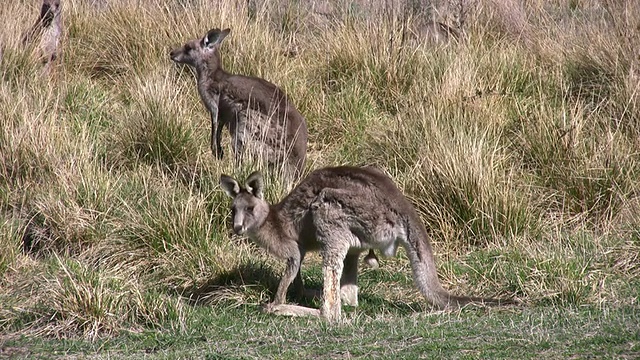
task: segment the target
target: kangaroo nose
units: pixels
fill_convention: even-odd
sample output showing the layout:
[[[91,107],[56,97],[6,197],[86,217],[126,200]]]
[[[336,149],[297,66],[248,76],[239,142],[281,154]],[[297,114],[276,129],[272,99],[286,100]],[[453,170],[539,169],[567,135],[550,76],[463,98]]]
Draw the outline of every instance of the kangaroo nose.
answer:
[[[233,228],[234,232],[238,235],[242,235],[244,231],[242,225],[234,225]]]

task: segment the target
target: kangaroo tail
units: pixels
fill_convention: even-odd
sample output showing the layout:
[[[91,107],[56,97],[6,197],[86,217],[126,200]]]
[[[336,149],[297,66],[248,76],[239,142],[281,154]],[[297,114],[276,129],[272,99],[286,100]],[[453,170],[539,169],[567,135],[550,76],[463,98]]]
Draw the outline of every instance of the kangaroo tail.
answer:
[[[414,227],[407,227],[411,230],[407,237],[407,244],[406,248],[413,272],[414,281],[416,285],[425,298],[433,305],[441,309],[448,308],[458,308],[468,304],[495,306],[515,305],[519,302],[512,300],[508,300],[488,298],[458,296],[452,295],[442,287],[438,277],[432,250],[430,245],[426,238],[426,232],[424,228],[418,229]]]
[[[489,306],[508,306],[517,305],[521,304],[518,301],[510,299],[483,298],[481,297],[467,297],[461,296],[449,295],[449,306],[461,307],[467,304],[471,304]]]

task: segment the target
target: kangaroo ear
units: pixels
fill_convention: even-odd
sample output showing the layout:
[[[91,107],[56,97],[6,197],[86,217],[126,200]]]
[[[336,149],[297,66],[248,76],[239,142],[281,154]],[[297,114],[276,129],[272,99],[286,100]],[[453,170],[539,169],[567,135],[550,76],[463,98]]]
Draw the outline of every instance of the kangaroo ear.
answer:
[[[259,199],[263,199],[263,190],[264,188],[262,175],[259,171],[255,171],[247,178],[245,186],[248,192],[249,192]]]
[[[208,31],[208,32],[203,39],[203,46],[210,48],[219,45],[230,32],[229,28],[222,30],[216,28]]]
[[[225,175],[221,175],[220,178],[220,185],[223,190],[229,197],[234,198],[240,193],[240,186],[237,181],[233,178],[229,176]]]

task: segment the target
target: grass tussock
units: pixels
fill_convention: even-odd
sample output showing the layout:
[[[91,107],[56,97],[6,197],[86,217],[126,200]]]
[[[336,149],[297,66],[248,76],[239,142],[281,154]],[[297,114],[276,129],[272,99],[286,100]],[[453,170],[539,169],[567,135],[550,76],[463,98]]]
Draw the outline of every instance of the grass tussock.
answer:
[[[414,204],[427,227],[438,259],[440,277],[447,288],[458,294],[514,296],[530,306],[549,305],[565,306],[634,304],[638,296],[629,286],[639,275],[640,109],[638,99],[640,75],[638,5],[630,1],[533,2],[499,1],[467,1],[461,41],[447,43],[402,43],[403,12],[360,6],[305,7],[295,2],[283,7],[261,2],[163,1],[139,2],[64,1],[65,33],[60,59],[50,77],[42,74],[40,62],[16,40],[31,23],[34,5],[19,1],[0,9],[2,56],[0,63],[0,297],[0,330],[4,333],[93,338],[132,330],[182,328],[193,306],[224,306],[268,301],[283,265],[228,232],[228,201],[216,186],[221,172],[242,177],[265,164],[250,161],[235,170],[229,146],[222,161],[214,158],[209,147],[210,119],[198,97],[192,72],[169,61],[169,50],[216,27],[233,29],[222,49],[223,64],[229,71],[263,77],[281,86],[309,122],[309,168],[341,164],[374,164],[390,174]],[[385,260],[368,281],[391,282],[398,286],[364,286],[364,290],[393,301],[423,301],[412,292],[407,260]],[[267,198],[275,202],[286,194],[287,188],[267,169]],[[312,259],[303,266],[306,281],[316,285],[320,278],[318,261]]]

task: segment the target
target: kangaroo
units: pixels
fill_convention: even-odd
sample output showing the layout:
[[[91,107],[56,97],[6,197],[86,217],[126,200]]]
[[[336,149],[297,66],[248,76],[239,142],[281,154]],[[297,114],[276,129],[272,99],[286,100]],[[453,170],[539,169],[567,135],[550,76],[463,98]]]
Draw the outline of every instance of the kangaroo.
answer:
[[[443,23],[435,21],[416,21],[416,22],[405,27],[403,33],[405,40],[411,43],[416,43],[418,44],[426,42],[430,44],[447,44],[453,41],[458,41],[460,38],[460,34],[458,30]]]
[[[33,43],[39,39],[39,45],[43,62],[48,66],[58,58],[59,45],[63,29],[61,7],[61,0],[43,0],[39,17],[31,28],[22,35],[22,42],[25,46]]]
[[[357,305],[357,265],[360,254],[369,249],[376,249],[386,256],[394,256],[398,247],[403,245],[411,264],[414,282],[425,298],[433,305],[439,308],[458,307],[471,303],[491,305],[514,304],[511,300],[468,297],[451,295],[441,286],[437,274],[433,253],[426,230],[414,208],[390,178],[376,168],[343,166],[318,169],[312,172],[281,201],[272,206],[263,199],[263,181],[260,172],[251,173],[242,187],[233,177],[221,175],[220,184],[224,192],[233,199],[232,203],[233,231],[239,235],[246,235],[273,255],[287,262],[286,269],[277,289],[273,302],[264,307],[267,312],[284,315],[303,315],[322,316],[331,322],[338,321],[341,316],[341,298],[345,303]],[[285,304],[286,291],[294,279],[297,283],[301,262],[308,251],[319,251],[322,257],[323,281],[323,302],[320,310]]]
[[[228,126],[232,139],[231,144],[236,158],[236,162],[240,161],[246,146],[253,147],[255,151],[265,157],[270,164],[286,164],[295,179],[301,174],[304,168],[307,145],[307,129],[305,120],[288,99],[284,91],[273,84],[261,78],[231,74],[223,70],[219,50],[223,40],[230,33],[230,29],[221,30],[216,28],[211,30],[201,39],[192,39],[182,46],[171,51],[170,56],[174,62],[186,64],[195,68],[196,72],[198,92],[202,101],[211,114],[211,152],[220,159],[224,158],[221,144],[222,130],[224,126]]]

